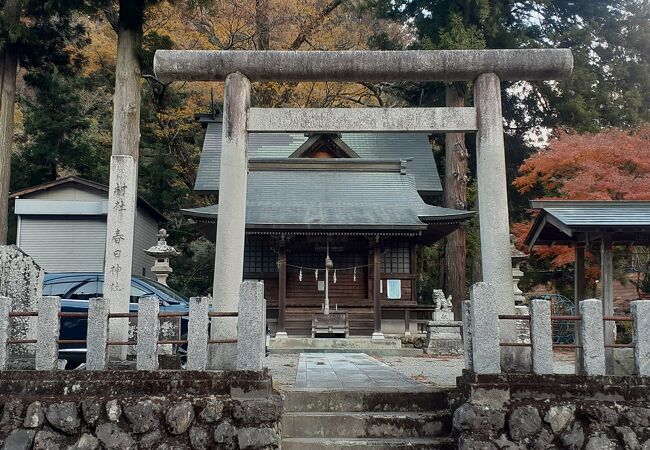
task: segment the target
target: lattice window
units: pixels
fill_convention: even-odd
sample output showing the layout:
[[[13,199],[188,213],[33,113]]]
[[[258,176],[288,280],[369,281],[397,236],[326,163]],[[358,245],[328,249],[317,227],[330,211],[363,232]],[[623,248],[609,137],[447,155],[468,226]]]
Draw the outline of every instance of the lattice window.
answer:
[[[382,273],[410,273],[410,245],[408,241],[398,241],[389,244],[382,253]]]
[[[274,252],[268,239],[255,237],[249,237],[245,239],[244,260],[244,272],[251,273],[258,273],[277,272],[278,270],[276,253]]]

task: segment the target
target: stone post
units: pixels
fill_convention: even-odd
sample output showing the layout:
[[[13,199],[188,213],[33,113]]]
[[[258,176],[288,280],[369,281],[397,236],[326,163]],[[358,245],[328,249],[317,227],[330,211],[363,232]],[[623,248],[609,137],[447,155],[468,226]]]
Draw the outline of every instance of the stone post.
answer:
[[[36,311],[42,296],[44,273],[43,269],[28,255],[15,245],[0,246],[0,296],[12,298],[12,311]],[[37,317],[12,317],[10,321],[10,331],[9,340],[29,340],[36,339]],[[16,359],[33,360],[35,353],[35,344],[14,344],[9,347],[9,356]]]
[[[463,349],[464,352],[465,368],[469,370],[473,370],[473,355],[472,350],[473,346],[472,341],[472,328],[471,305],[470,301],[466,300],[462,302],[462,305]]]
[[[551,313],[551,303],[547,300],[539,299],[535,299],[531,301],[530,314],[531,318],[530,322],[532,351],[532,359],[533,373],[538,374],[553,374],[553,359]]]
[[[159,366],[158,355],[158,339],[160,327],[159,318],[159,301],[157,297],[153,296],[145,296],[139,299],[138,308],[137,341],[136,346],[136,366],[137,370],[157,370]]]
[[[6,370],[8,355],[7,341],[10,335],[10,322],[9,313],[11,309],[12,300],[8,297],[0,296],[0,371]]]
[[[474,372],[478,374],[496,374],[501,372],[500,357],[499,332],[499,325],[498,314],[494,307],[495,299],[495,288],[489,283],[480,282],[472,285],[470,293],[470,305],[472,345],[472,362]]]
[[[38,308],[37,333],[37,340],[35,366],[35,370],[55,370],[57,367],[58,353],[58,342],[60,330],[60,321],[58,315],[60,308],[60,297],[52,296],[46,296],[41,298]]]
[[[634,350],[636,373],[641,376],[646,376],[650,375],[650,300],[638,300],[631,302],[630,310],[633,318]]]
[[[208,343],[209,305],[210,301],[209,297],[190,297],[189,314],[187,356],[187,370],[205,370],[207,366],[208,354]]]
[[[493,305],[498,314],[513,315],[515,311],[510,244],[507,189],[500,82],[499,77],[492,73],[481,74],[475,81],[474,90],[474,103],[477,113],[477,178],[483,281],[491,284],[494,290]],[[516,369],[527,364],[523,361],[518,361],[516,349],[508,348],[502,352],[505,370]],[[516,342],[516,323],[505,323],[500,328],[502,341]]]
[[[602,302],[597,299],[588,299],[580,302],[579,307],[581,318],[580,330],[583,349],[583,356],[582,360],[583,366],[583,373],[587,375],[605,375],[606,371],[603,325]]]
[[[129,308],[133,251],[134,229],[137,189],[137,168],[135,159],[131,156],[121,155],[111,155],[107,225],[104,272],[103,298],[109,302],[111,312],[118,313],[129,313]],[[112,319],[109,329],[111,340],[118,341],[128,341],[129,333],[129,319]],[[124,345],[111,347],[110,352],[111,358],[122,360],[126,359],[128,347]]]
[[[217,224],[215,267],[213,287],[213,302],[215,311],[228,312],[238,311],[240,287],[243,277],[243,263],[246,217],[247,165],[247,149],[248,143],[247,118],[250,105],[251,82],[242,74],[237,72],[229,75],[225,80],[224,93],[223,131],[220,173],[219,200],[219,213]],[[211,369],[235,370],[237,358],[237,344],[222,344],[211,347]],[[211,335],[212,339],[234,339],[237,335],[237,318],[216,318],[212,320]]]
[[[109,308],[108,302],[103,298],[90,298],[89,303],[87,329],[87,343],[86,370],[105,370],[107,363],[108,320]]]
[[[237,329],[237,370],[242,370],[261,371],[263,368],[263,364],[265,356],[266,336],[266,307],[264,297],[264,283],[259,281],[244,281],[241,286],[239,318]]]

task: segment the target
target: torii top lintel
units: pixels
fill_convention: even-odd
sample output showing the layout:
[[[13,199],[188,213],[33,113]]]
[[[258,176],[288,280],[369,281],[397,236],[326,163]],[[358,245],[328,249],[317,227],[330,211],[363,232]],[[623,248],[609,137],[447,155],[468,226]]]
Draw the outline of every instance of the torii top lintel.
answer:
[[[380,51],[223,51],[201,50],[159,50],[155,52],[154,67],[156,76],[163,81],[221,81],[233,72],[240,72],[252,81],[357,81],[361,82],[382,81],[470,81],[485,73],[495,73],[501,80],[555,80],[569,77],[573,68],[573,57],[570,49],[489,49],[485,50]]]

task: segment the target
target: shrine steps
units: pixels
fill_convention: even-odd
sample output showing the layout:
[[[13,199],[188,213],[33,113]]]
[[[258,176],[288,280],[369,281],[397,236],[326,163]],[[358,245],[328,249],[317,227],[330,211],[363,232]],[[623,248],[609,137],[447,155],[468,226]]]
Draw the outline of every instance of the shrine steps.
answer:
[[[268,350],[271,353],[328,353],[332,352],[341,353],[365,353],[369,355],[380,356],[420,356],[424,353],[422,349],[406,348],[401,348],[401,340],[388,337],[382,340],[367,338],[354,337],[346,338],[318,338],[296,337],[290,337],[286,338],[271,338],[269,343]]]
[[[455,449],[451,433],[452,414],[449,407],[448,392],[443,390],[379,391],[317,390],[285,390],[285,409],[282,421],[282,448],[286,450],[373,449]]]

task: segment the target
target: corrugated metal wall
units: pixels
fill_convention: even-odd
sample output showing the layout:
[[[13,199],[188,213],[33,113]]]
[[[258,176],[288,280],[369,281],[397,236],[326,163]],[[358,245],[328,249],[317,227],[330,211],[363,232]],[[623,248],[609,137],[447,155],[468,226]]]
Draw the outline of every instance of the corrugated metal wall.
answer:
[[[104,251],[106,232],[105,216],[78,216],[70,217],[38,216],[22,216],[20,230],[20,247],[48,272],[97,271],[103,271]]]
[[[144,251],[157,243],[158,225],[150,215],[141,209],[138,209],[135,222],[134,235],[133,266],[133,274],[142,276],[144,271],[144,276],[155,280],[155,277],[150,270],[154,263],[154,258],[145,254]],[[173,266],[173,262],[170,264]]]
[[[47,272],[103,272],[106,231],[106,216],[22,216],[20,228],[20,248],[34,258],[37,263]],[[135,224],[133,262],[133,275],[143,275],[143,268],[146,277],[156,279],[151,270],[155,260],[143,252],[157,242],[158,225],[148,214],[139,211]]]

